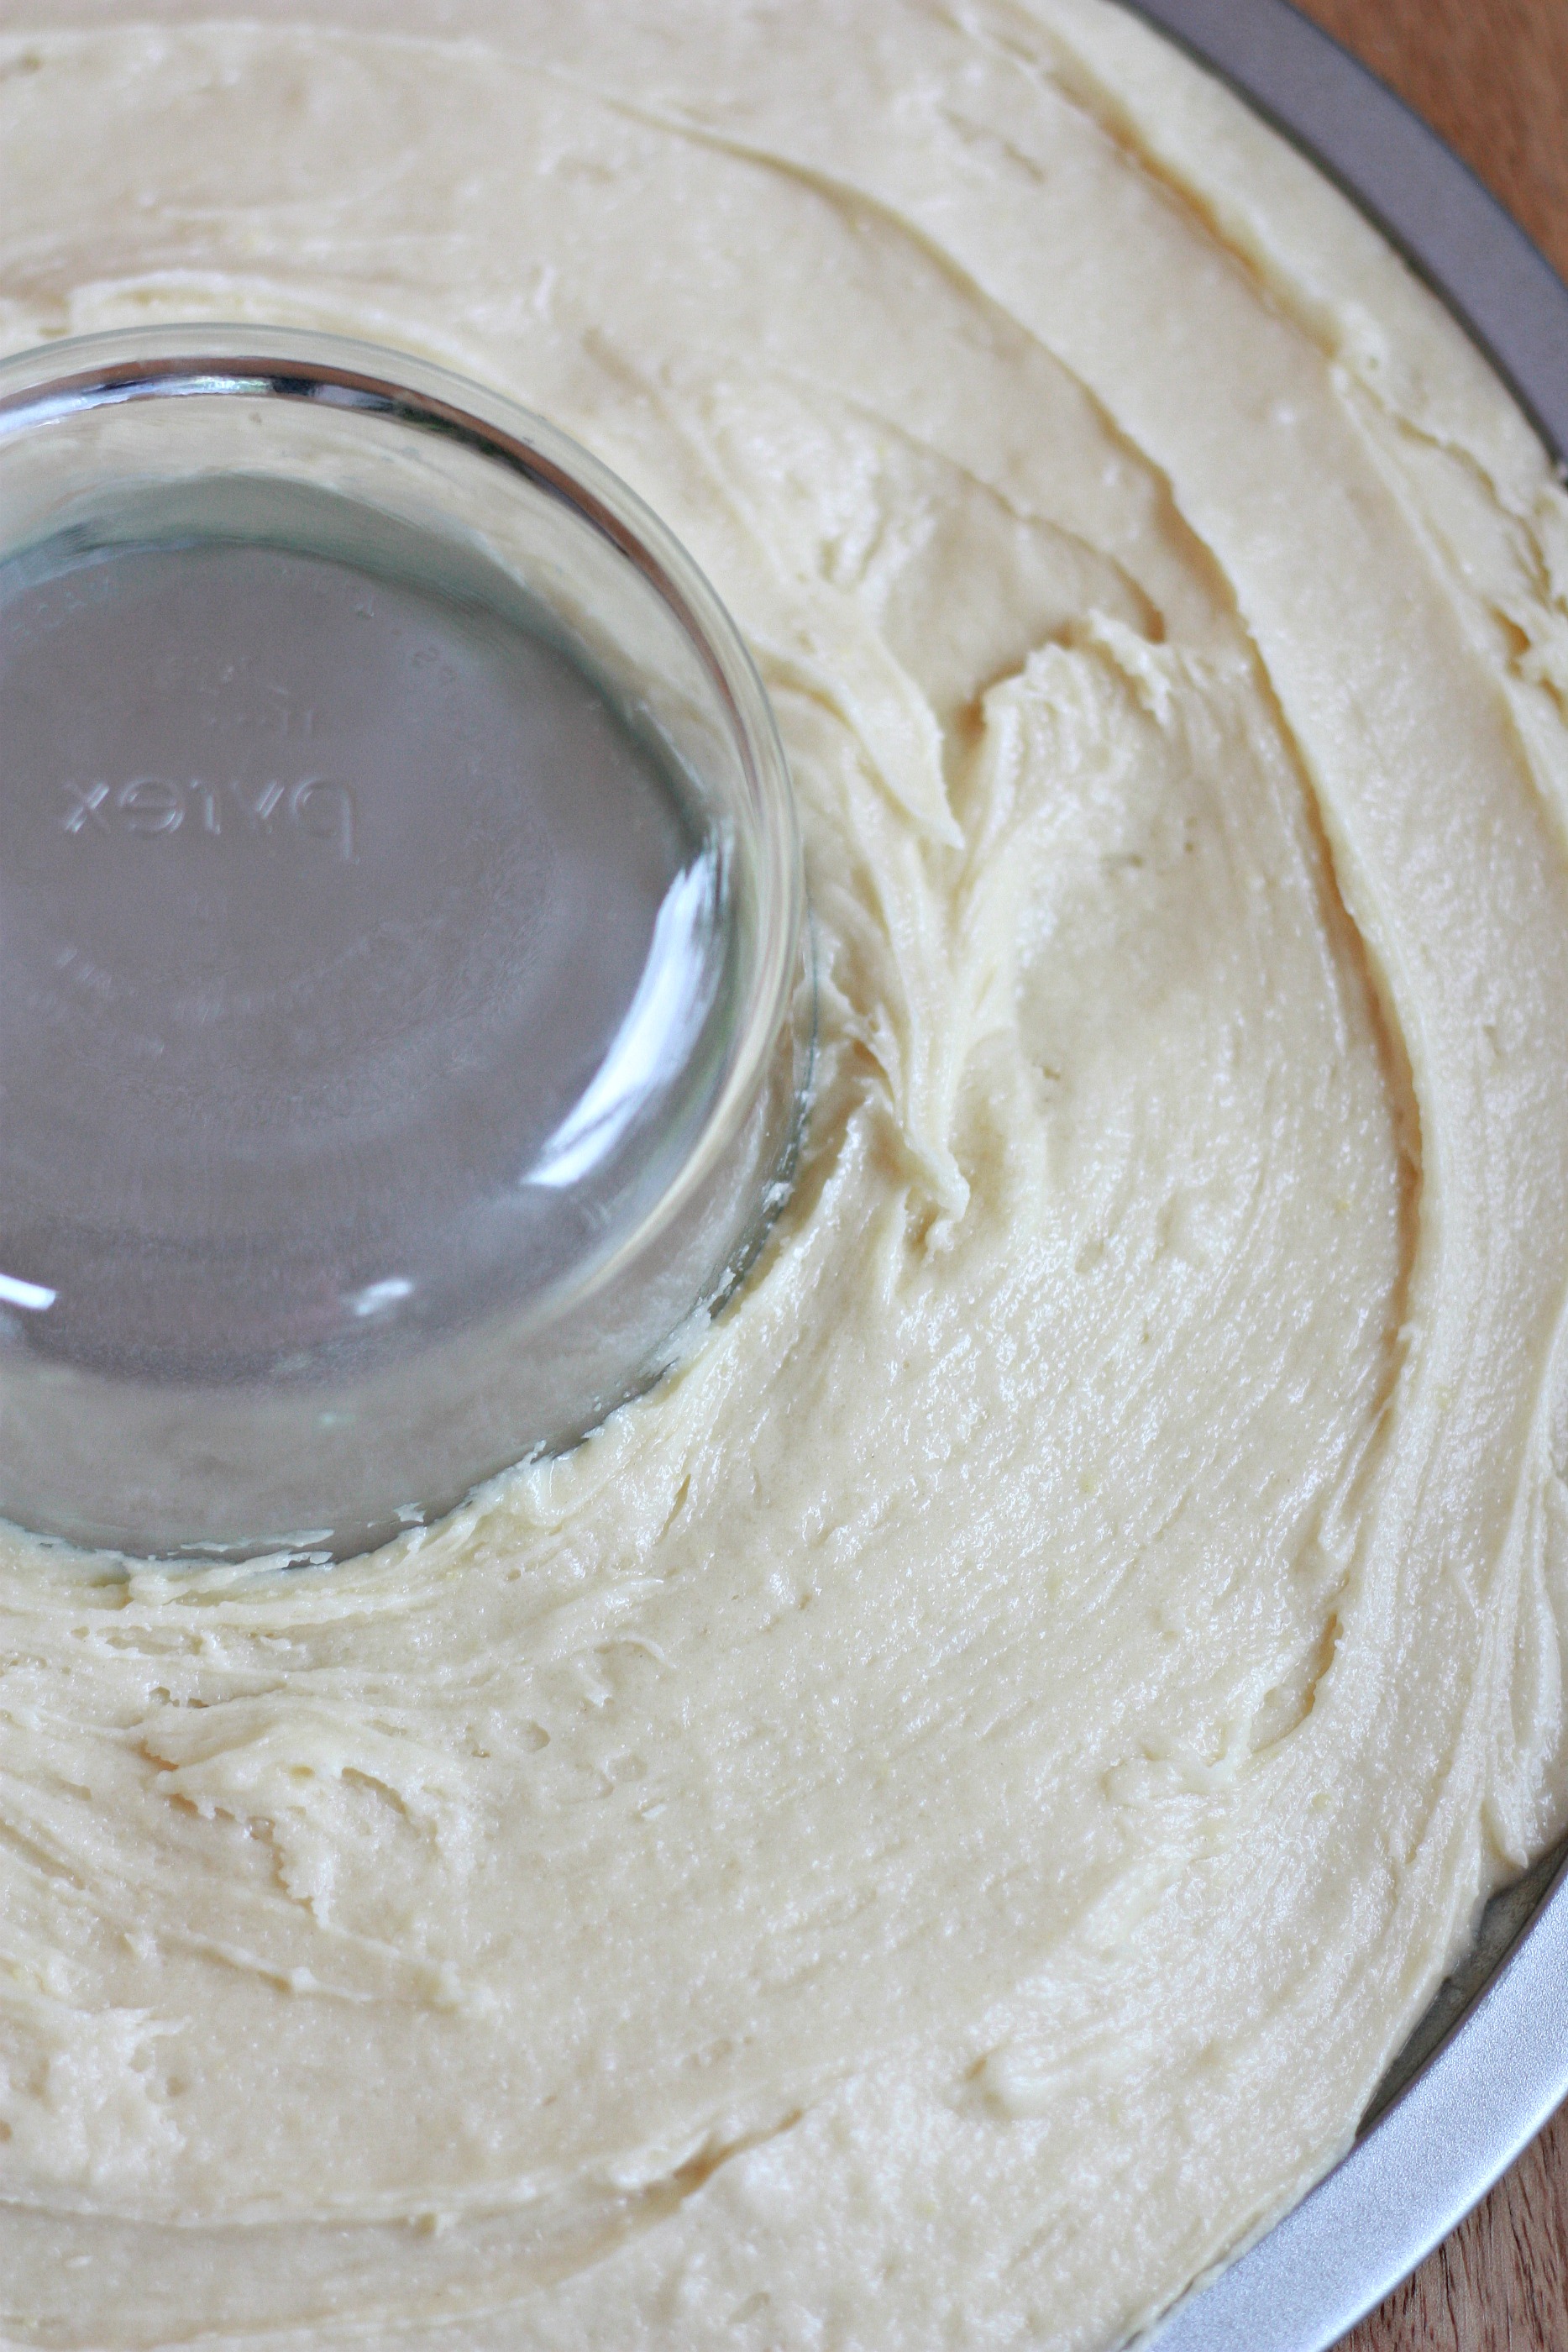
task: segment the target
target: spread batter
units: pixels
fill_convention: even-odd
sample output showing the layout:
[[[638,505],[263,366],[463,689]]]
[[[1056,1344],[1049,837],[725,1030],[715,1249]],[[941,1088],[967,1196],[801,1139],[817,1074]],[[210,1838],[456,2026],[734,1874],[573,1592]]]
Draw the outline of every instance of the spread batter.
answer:
[[[61,0],[6,0],[0,16],[0,330],[6,346],[141,320],[235,318],[336,328],[423,352],[538,406],[617,467],[683,534],[748,633],[778,708],[801,798],[821,956],[821,1049],[807,1164],[764,1264],[680,1370],[570,1456],[504,1479],[438,1530],[325,1573],[132,1571],[7,1538],[0,1561],[0,2336],[28,2347],[400,2344],[460,2352],[1119,2345],[1327,2167],[1490,1889],[1568,1822],[1563,1686],[1568,1394],[1559,1351],[1568,1232],[1568,504],[1523,421],[1454,326],[1338,196],[1219,89],[1105,0],[283,1],[260,22]]]

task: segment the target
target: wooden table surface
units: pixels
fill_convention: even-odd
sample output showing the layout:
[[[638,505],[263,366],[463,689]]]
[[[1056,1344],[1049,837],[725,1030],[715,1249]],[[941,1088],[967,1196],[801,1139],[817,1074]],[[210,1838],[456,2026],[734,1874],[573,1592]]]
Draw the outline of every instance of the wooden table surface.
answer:
[[[1568,0],[1297,0],[1306,11],[1358,54],[1449,141],[1568,278]],[[1344,2338],[1339,2352],[1568,2352],[1568,2111],[1567,2105],[1482,2205],[1375,2314]]]

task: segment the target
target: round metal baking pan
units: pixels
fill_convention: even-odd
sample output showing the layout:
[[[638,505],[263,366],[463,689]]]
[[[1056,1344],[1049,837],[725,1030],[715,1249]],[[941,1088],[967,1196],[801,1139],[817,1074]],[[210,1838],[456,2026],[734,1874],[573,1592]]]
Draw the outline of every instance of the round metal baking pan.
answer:
[[[1452,2229],[1521,2152],[1568,2093],[1568,1864],[1562,1852],[1547,1857],[1488,1907],[1473,1951],[1436,1998],[1371,2101],[1352,2152],[1290,2213],[1209,2283],[1190,2292],[1157,2330],[1149,2352],[1326,2352]],[[1344,191],[1459,318],[1556,455],[1568,457],[1568,291],[1526,237],[1442,142],[1353,58],[1282,0],[1121,0],[1228,85]],[[57,13],[59,23],[104,21],[103,0],[74,0]],[[0,26],[21,20],[13,0],[0,0]],[[432,0],[433,26],[451,22],[445,0]],[[196,13],[165,0],[151,16]]]
[[[1190,2292],[1155,2336],[1156,2352],[1327,2352],[1444,2238],[1511,2164],[1568,2095],[1568,1859],[1560,1848],[1489,1905],[1470,1956],[1443,1987],[1371,2101],[1353,2149],[1304,2200],[1210,2284]],[[1282,0],[1122,0],[1229,86],[1343,189],[1455,314],[1514,394],[1554,457],[1568,460],[1568,289],[1529,239],[1445,143],[1350,54]]]

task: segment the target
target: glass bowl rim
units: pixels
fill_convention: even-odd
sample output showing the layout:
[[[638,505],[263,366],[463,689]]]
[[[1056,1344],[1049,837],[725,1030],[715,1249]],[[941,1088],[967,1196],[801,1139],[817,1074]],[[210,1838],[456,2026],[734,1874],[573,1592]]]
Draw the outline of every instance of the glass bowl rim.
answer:
[[[808,919],[801,836],[788,760],[762,677],[737,624],[697,562],[652,507],[600,457],[550,420],[506,394],[419,354],[335,331],[219,320],[136,326],[48,341],[0,358],[0,461],[21,436],[93,411],[153,399],[243,398],[307,403],[456,441],[513,479],[559,502],[631,564],[672,615],[695,654],[738,753],[753,821],[758,918],[739,1001],[730,1019],[724,1080],[677,1168],[644,1213],[565,1289],[584,1299],[611,1281],[678,1217],[734,1146],[768,1077],[790,1015]],[[809,1071],[798,1070],[792,1157]]]

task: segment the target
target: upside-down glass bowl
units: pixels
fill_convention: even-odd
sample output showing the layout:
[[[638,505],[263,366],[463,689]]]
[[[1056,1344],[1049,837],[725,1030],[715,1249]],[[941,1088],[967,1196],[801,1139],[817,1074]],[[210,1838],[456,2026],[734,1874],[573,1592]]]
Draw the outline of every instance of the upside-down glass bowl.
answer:
[[[322,336],[193,327],[54,345],[0,365],[0,1515],[76,1543],[179,1559],[344,1557],[446,1508],[501,1466],[574,1439],[657,1373],[743,1272],[781,1194],[801,1115],[810,1027],[800,851],[786,763],[760,681],[716,593],[660,521],[584,449],[505,400],[414,360]]]

